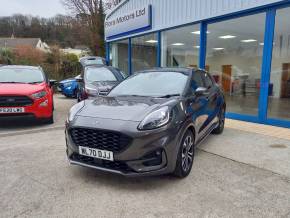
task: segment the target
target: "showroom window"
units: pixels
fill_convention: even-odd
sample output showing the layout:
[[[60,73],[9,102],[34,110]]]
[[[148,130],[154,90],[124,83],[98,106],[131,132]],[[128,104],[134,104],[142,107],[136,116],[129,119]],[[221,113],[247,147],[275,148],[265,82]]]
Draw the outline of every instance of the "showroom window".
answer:
[[[128,46],[129,40],[121,40],[123,41],[111,42],[110,45],[110,65],[114,67],[118,68],[126,74],[129,75],[128,68]]]
[[[260,89],[261,69],[263,53],[264,38],[265,20],[266,16],[265,13],[258,14],[215,23],[209,24],[207,30],[207,44],[206,65],[207,69],[222,88],[225,94],[227,103],[227,108],[228,112],[258,116],[258,105],[260,93]]]
[[[200,38],[199,24],[197,25],[192,25],[180,28],[170,30],[162,32],[162,40],[161,44],[162,52],[161,67],[197,67],[199,60]]]
[[[274,38],[273,46],[271,76],[268,95],[269,96],[268,109],[268,117],[271,118],[287,119],[290,120],[290,20],[289,18],[290,8],[284,8],[286,9],[277,10],[276,17],[275,33]]]
[[[139,37],[132,38],[131,42],[132,56],[131,62],[132,66],[132,72],[134,72],[151,68],[157,66],[157,55],[158,45],[157,34],[150,34]]]

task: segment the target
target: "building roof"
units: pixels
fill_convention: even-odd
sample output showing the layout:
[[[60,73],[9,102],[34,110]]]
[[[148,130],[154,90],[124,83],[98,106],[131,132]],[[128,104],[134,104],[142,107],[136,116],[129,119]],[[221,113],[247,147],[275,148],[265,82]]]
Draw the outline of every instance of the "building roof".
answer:
[[[41,38],[0,38],[0,47],[5,48],[14,48],[18,46],[29,46],[36,47],[40,39]]]

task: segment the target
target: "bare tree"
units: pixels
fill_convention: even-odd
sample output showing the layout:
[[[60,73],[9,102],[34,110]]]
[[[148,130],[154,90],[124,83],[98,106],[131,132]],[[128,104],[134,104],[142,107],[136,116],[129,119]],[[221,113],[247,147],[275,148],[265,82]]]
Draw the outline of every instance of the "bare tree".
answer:
[[[105,4],[107,9],[112,9],[119,4],[122,0],[107,0]]]
[[[100,56],[104,56],[105,52],[104,43],[104,12],[103,1],[101,0],[62,0],[63,3],[66,7],[69,10],[79,19],[82,21],[83,25],[87,25],[90,31],[90,46],[92,50],[95,54]]]

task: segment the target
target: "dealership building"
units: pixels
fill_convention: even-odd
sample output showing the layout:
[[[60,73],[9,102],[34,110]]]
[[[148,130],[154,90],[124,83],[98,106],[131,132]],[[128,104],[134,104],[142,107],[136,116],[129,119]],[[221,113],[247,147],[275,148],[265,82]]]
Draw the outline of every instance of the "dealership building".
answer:
[[[123,0],[111,11],[107,14],[105,22],[106,52],[106,61],[130,75],[137,71],[154,67],[196,67],[206,69],[213,76],[225,93],[227,104],[227,117],[229,118],[285,127],[290,127],[290,1],[272,0]]]

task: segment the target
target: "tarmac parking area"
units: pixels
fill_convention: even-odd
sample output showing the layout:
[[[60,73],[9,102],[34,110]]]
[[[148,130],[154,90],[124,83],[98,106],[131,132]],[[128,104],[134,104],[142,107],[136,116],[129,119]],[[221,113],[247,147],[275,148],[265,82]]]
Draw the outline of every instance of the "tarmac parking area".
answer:
[[[68,109],[76,100],[66,99],[60,96],[56,96],[56,124],[49,126],[35,125],[22,127],[10,125],[9,128],[1,127],[0,132],[0,217],[144,217],[267,217],[290,217],[290,167],[287,162],[290,158],[290,140],[255,132],[249,132],[235,128],[227,127],[223,135],[217,136],[211,136],[199,147],[191,174],[185,179],[181,180],[168,175],[156,177],[134,178],[125,178],[121,176],[101,173],[90,169],[69,165],[65,155],[64,123]],[[270,145],[284,145],[279,147]]]

